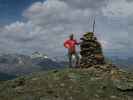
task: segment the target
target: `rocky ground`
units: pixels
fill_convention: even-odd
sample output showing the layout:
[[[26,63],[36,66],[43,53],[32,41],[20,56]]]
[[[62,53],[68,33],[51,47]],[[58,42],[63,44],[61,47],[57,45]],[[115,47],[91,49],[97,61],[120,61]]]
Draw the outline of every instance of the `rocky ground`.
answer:
[[[117,68],[116,67],[112,65],[107,64],[105,65],[98,65],[85,69],[67,69],[58,71],[58,70],[51,71],[49,72],[45,72],[35,73],[29,76],[25,76],[18,78],[14,80],[7,81],[0,84],[0,100],[133,100],[133,73],[126,72]]]

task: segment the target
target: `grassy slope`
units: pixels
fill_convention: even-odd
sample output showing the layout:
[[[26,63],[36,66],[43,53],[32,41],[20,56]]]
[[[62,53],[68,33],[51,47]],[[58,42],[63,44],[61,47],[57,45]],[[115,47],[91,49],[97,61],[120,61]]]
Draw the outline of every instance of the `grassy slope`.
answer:
[[[95,69],[64,69],[66,70],[59,71],[55,71],[45,72],[34,74],[30,76],[22,77],[15,80],[5,82],[5,83],[0,85],[0,100],[132,100],[133,96],[125,91],[126,92],[119,91],[115,86],[112,80],[111,79],[111,75],[107,72],[96,71]]]

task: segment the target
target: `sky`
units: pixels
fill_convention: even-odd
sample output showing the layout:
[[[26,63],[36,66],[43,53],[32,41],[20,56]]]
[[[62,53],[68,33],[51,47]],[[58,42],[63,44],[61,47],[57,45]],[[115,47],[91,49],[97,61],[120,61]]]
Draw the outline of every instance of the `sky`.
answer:
[[[66,55],[66,51],[63,45],[64,40],[68,38],[71,33],[74,33],[76,39],[79,40],[83,33],[90,31],[92,31],[92,25],[94,17],[96,18],[96,25],[95,34],[98,38],[102,45],[104,53],[108,55],[119,56],[132,56],[133,52],[133,16],[133,0],[0,0],[0,53],[16,53],[31,54],[32,52],[39,51],[46,54],[51,57]]]

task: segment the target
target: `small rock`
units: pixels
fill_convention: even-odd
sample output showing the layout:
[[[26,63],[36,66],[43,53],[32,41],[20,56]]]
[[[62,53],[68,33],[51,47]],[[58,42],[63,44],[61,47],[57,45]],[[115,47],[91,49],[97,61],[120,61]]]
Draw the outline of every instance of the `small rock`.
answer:
[[[117,99],[117,96],[113,95],[109,97],[112,99]]]
[[[66,85],[63,83],[61,83],[60,86],[63,87]]]

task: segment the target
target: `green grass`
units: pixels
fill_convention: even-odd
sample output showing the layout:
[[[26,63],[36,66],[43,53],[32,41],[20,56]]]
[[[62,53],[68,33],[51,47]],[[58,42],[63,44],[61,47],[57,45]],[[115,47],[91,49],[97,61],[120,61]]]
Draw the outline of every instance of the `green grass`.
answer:
[[[93,70],[77,69],[64,69],[66,70],[55,71],[43,72],[34,74],[30,76],[26,76],[15,79],[16,80],[7,81],[3,84],[0,85],[0,100],[128,100],[129,96],[124,92],[122,92],[117,89],[116,88],[113,83],[110,79],[110,74],[101,72],[97,72]]]

